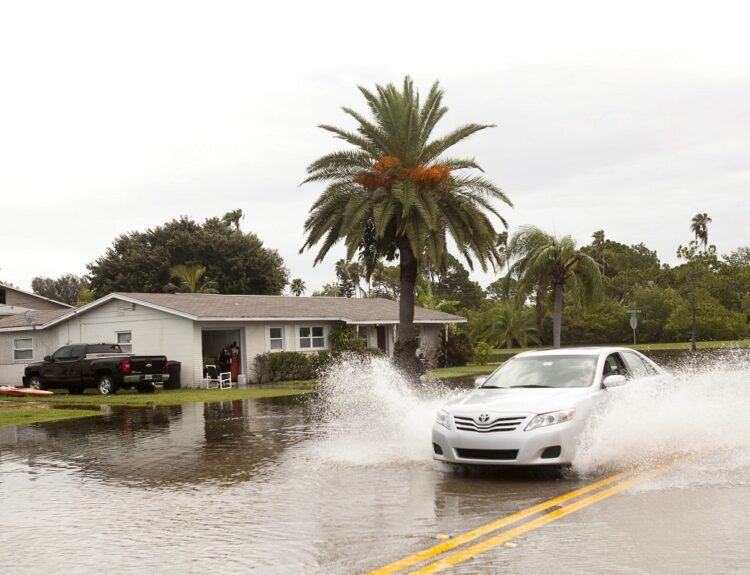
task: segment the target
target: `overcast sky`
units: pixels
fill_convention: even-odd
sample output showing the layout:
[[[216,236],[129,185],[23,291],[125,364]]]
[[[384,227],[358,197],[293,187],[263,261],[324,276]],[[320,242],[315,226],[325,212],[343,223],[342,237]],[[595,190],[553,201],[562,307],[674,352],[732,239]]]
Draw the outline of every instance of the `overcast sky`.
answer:
[[[474,156],[516,207],[503,210],[512,230],[528,223],[588,244],[594,231],[604,228],[607,238],[628,244],[642,242],[672,264],[677,246],[690,240],[690,220],[698,211],[710,214],[709,240],[723,254],[747,244],[750,186],[750,37],[743,2],[396,2],[96,2],[2,2],[0,10],[0,279],[30,290],[31,277],[86,273],[86,264],[100,257],[119,234],[152,227],[184,214],[201,221],[239,207],[247,214],[241,226],[281,253],[292,277],[303,277],[310,292],[335,279],[333,268],[338,252],[313,269],[314,253],[299,254],[307,211],[323,186],[299,185],[311,160],[343,146],[315,125],[322,123],[351,127],[340,106],[367,110],[355,86],[400,81],[408,73],[425,94],[434,80],[440,80],[448,109],[442,132],[467,122],[498,124],[464,142],[454,155]],[[492,274],[474,273],[483,287],[496,278]]]

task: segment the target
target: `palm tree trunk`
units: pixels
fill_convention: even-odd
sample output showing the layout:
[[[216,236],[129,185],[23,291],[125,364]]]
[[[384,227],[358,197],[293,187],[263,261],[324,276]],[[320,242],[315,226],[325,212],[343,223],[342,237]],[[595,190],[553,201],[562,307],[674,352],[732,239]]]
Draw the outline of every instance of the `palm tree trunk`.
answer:
[[[554,348],[561,348],[561,321],[563,297],[563,284],[554,284],[554,299],[553,322],[553,344]]]
[[[539,339],[540,344],[543,344],[544,340],[544,308],[542,300],[543,294],[540,286],[537,286],[536,293],[536,301],[535,305],[536,317],[537,331]]]
[[[399,323],[393,359],[398,368],[411,375],[420,374],[423,370],[420,362],[416,355],[417,344],[414,335],[415,331],[413,322],[414,318],[415,289],[418,270],[418,264],[407,238],[400,238],[399,243],[400,267],[400,290],[399,313]]]

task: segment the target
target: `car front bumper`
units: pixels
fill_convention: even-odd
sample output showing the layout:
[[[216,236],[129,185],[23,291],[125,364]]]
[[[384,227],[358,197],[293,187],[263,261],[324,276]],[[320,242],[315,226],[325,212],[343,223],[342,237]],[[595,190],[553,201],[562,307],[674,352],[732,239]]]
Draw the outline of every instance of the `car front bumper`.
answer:
[[[472,465],[501,465],[522,466],[545,465],[562,465],[571,463],[574,457],[576,445],[582,426],[576,420],[527,431],[522,430],[528,423],[528,419],[515,431],[488,433],[480,433],[453,429],[449,430],[437,423],[432,427],[433,459],[450,463],[458,463]]]

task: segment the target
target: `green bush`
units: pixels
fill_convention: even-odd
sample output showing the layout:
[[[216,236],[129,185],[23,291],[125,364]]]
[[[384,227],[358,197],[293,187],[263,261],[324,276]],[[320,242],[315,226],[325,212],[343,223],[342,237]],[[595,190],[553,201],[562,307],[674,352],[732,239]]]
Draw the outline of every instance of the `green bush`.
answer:
[[[474,346],[474,354],[473,358],[475,363],[481,366],[487,365],[490,355],[493,349],[487,342],[481,341]]]
[[[258,383],[275,381],[296,380],[312,379],[315,375],[315,371],[313,365],[313,358],[317,357],[306,354],[297,352],[267,352],[262,354],[258,354],[255,359],[256,372],[256,376]]]
[[[464,332],[457,332],[450,335],[446,346],[445,339],[441,340],[441,346],[439,356],[440,367],[450,367],[466,365],[473,358],[473,350],[469,335]]]

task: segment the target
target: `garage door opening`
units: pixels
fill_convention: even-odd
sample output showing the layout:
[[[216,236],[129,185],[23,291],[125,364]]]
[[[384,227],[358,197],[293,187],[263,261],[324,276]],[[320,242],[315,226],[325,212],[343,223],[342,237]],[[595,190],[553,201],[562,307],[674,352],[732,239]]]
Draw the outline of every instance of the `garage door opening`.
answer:
[[[230,372],[232,376],[232,381],[236,382],[239,374],[244,373],[242,366],[242,352],[241,329],[203,329],[202,334],[202,354],[204,371],[206,365],[216,365],[220,372]]]

